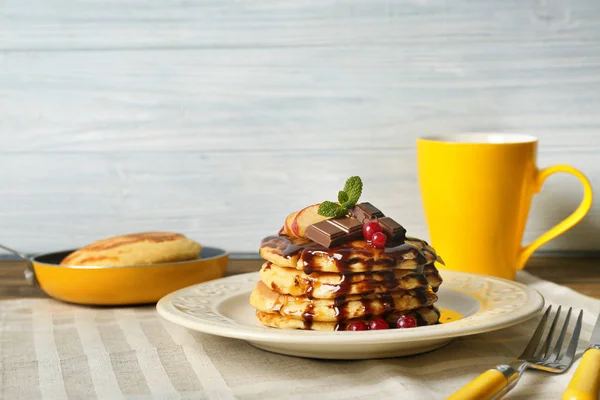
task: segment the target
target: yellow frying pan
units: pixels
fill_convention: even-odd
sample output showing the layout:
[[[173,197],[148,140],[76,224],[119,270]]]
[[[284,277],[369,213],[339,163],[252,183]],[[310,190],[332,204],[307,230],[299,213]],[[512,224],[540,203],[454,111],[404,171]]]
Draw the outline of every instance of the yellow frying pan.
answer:
[[[24,275],[33,286],[37,282],[43,291],[50,296],[63,301],[89,305],[125,305],[151,303],[155,302],[170,292],[198,283],[222,277],[225,272],[228,261],[228,253],[224,250],[208,247],[203,247],[200,258],[192,260],[167,263],[118,267],[96,266],[65,266],[59,265],[62,259],[75,250],[43,254],[31,258],[10,248],[0,245],[4,249],[15,254],[26,261],[27,267]]]

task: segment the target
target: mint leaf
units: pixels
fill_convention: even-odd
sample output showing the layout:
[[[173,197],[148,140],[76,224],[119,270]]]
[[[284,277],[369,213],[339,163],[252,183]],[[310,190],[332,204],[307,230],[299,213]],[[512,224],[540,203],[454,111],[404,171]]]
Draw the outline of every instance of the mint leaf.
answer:
[[[342,204],[342,208],[343,206],[346,210],[350,211],[356,204],[355,202],[347,201],[343,203]]]
[[[344,203],[348,201],[349,197],[347,193],[344,191],[339,191],[338,194],[338,202],[343,205]]]
[[[362,193],[362,188],[363,186],[361,178],[357,176],[352,176],[346,181],[345,186],[343,191],[347,194],[348,198],[344,203],[343,201],[345,207],[349,208],[353,207],[358,201]]]
[[[345,184],[344,190],[338,192],[338,203],[329,201],[325,201],[319,206],[318,213],[319,215],[332,218],[338,218],[347,216],[349,212],[356,204],[361,196],[363,184],[361,178],[357,176],[353,176],[348,179]]]
[[[337,218],[346,216],[349,210],[339,204],[332,202],[328,201],[324,201],[324,202],[320,204],[318,211],[319,215],[327,217]]]

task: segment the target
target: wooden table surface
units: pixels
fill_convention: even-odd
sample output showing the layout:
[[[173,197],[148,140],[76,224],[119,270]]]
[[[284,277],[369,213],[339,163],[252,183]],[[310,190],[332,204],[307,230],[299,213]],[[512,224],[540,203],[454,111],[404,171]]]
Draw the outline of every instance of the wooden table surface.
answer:
[[[597,255],[581,257],[544,255],[532,258],[526,268],[528,272],[541,278],[573,289],[585,295],[600,299],[600,259]],[[30,286],[23,277],[24,263],[19,261],[0,260],[0,299],[31,297],[32,298],[46,296],[40,288]],[[259,270],[262,261],[258,259],[240,258],[231,258],[227,273],[229,275]]]

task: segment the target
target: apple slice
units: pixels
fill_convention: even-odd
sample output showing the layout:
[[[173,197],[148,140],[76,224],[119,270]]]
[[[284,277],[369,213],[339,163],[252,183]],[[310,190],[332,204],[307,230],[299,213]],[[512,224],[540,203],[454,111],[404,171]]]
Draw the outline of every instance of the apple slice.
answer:
[[[299,212],[292,212],[286,219],[284,225],[282,229],[283,233],[290,237],[297,237],[293,231],[292,230],[292,224],[294,220],[298,213]]]
[[[318,214],[318,209],[321,204],[316,204],[307,207],[299,211],[291,224],[291,228],[294,234],[299,237],[304,237],[304,234],[308,226],[320,222],[324,220],[329,219],[329,217],[325,217]]]

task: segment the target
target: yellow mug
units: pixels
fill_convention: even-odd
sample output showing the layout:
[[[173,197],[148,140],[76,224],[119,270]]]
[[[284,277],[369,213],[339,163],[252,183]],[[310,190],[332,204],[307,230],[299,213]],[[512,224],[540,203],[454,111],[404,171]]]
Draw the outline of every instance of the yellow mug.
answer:
[[[417,153],[419,182],[431,244],[445,261],[447,269],[490,275],[514,280],[516,271],[522,269],[528,259],[536,249],[569,229],[579,222],[590,209],[592,201],[592,189],[588,180],[579,170],[567,165],[558,165],[540,170],[536,167],[537,138],[526,135],[498,134],[479,134],[473,133],[417,139]],[[581,204],[572,214],[528,245],[522,247],[522,239],[533,195],[539,192],[546,178],[557,172],[565,172],[574,175],[582,182],[584,190]]]

